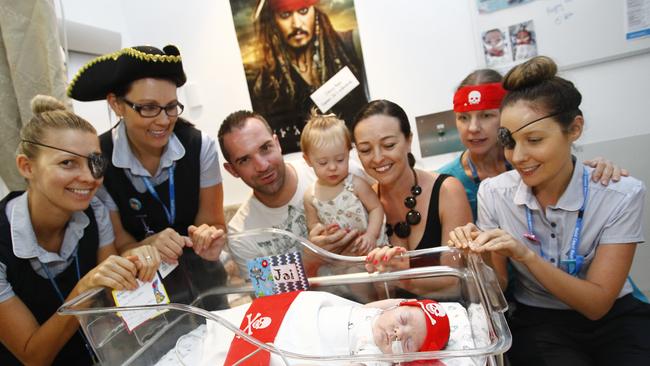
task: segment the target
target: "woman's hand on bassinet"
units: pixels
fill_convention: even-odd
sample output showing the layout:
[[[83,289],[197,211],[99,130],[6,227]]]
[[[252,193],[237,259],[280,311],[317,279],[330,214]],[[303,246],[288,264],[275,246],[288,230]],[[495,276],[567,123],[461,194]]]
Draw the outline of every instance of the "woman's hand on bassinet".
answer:
[[[130,256],[126,258],[116,255],[111,255],[81,278],[78,285],[79,293],[88,289],[96,287],[105,287],[117,290],[135,290],[138,286],[136,279],[137,268],[136,263],[139,259],[135,256]]]
[[[126,251],[121,255],[126,258],[136,257],[137,276],[141,281],[148,282],[152,281],[156,274],[162,259],[157,249],[150,245],[142,245]]]
[[[447,243],[448,247],[454,247],[462,249],[470,248],[470,244],[481,232],[479,228],[472,223],[465,224],[467,225],[457,227],[449,233],[449,239]]]
[[[500,229],[493,229],[487,231],[481,232],[470,242],[469,247],[472,251],[479,253],[486,252],[495,252],[501,255],[512,258],[512,259],[525,264],[536,257],[536,253],[531,249],[505,231]]]
[[[365,268],[369,273],[378,272],[376,271],[382,272],[409,268],[409,262],[408,257],[402,256],[407,250],[400,246],[395,246],[387,245],[372,250],[366,258],[366,263]]]

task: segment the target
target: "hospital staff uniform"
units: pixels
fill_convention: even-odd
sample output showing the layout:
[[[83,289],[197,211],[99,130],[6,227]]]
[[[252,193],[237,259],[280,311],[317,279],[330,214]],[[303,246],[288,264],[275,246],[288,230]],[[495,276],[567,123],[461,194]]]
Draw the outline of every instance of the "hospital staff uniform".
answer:
[[[478,190],[478,226],[483,230],[501,228],[556,267],[565,269],[580,208],[586,200],[584,219],[576,254],[585,258],[576,276],[585,279],[599,246],[623,243],[640,243],[644,241],[642,225],[645,185],[632,177],[623,177],[620,181],[604,186],[589,179],[592,168],[584,167],[581,161],[574,161],[574,170],[569,184],[557,203],[542,210],[530,187],[526,186],[517,171],[511,171],[483,181]],[[511,260],[516,277],[508,286],[514,286],[514,297],[517,303],[510,325],[513,333],[513,346],[510,353],[510,361],[530,363],[529,357],[540,355],[559,364],[586,365],[597,361],[606,364],[636,364],[640,360],[650,360],[650,305],[641,302],[632,296],[632,287],[628,278],[609,312],[599,320],[591,321],[551,294],[523,264]],[[531,214],[533,233],[529,230],[526,207]],[[538,241],[528,239],[532,233]],[[588,194],[584,197],[585,187]]]

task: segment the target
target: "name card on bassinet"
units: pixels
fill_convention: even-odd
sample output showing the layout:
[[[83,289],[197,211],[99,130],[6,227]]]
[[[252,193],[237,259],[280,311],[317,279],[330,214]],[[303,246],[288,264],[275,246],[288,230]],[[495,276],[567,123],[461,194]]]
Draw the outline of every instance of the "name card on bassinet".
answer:
[[[301,290],[307,290],[309,286],[306,274],[304,268],[300,252],[292,252],[283,254],[252,259],[247,262],[248,273],[252,283],[256,297],[258,297]]]
[[[135,290],[113,290],[112,295],[116,306],[120,307],[125,306],[141,306],[170,303],[170,300],[162,281],[157,274],[151,282],[144,282],[137,280],[139,287]],[[129,332],[130,332],[148,320],[153,318],[167,311],[153,308],[148,310],[129,310],[118,312],[118,314],[125,323]]]

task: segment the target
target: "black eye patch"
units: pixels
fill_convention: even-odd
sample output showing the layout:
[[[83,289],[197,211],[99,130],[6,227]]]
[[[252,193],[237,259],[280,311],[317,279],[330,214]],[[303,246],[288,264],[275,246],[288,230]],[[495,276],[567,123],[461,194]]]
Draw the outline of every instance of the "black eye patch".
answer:
[[[513,138],[512,135],[508,129],[504,127],[500,127],[497,132],[497,139],[499,143],[503,148],[508,149],[513,149],[516,143]]]
[[[549,114],[539,118],[526,123],[517,129],[514,132],[510,132],[506,127],[500,127],[497,132],[497,141],[503,148],[508,149],[512,149],[516,146],[516,142],[512,136],[513,134],[518,132],[524,128],[536,122],[538,122],[547,118],[554,117],[563,112],[555,112],[550,114]]]
[[[91,153],[87,156],[82,155],[68,150],[48,145],[33,141],[25,140],[20,141],[24,143],[28,143],[56,150],[65,152],[73,155],[87,159],[89,169],[93,178],[98,179],[103,178],[107,165],[107,161],[105,157],[100,153]]]

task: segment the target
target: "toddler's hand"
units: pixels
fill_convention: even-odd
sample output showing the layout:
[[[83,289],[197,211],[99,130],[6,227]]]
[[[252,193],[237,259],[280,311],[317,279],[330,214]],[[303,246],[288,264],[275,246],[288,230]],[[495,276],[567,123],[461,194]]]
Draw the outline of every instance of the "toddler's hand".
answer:
[[[371,235],[367,233],[364,233],[357,238],[354,242],[352,246],[352,252],[358,255],[367,255],[372,249],[376,248],[376,238]]]

